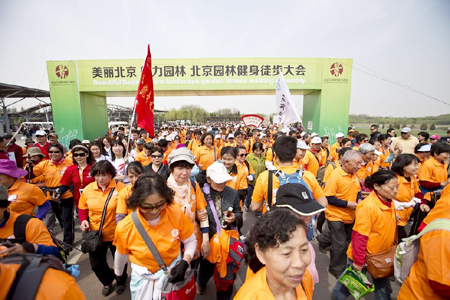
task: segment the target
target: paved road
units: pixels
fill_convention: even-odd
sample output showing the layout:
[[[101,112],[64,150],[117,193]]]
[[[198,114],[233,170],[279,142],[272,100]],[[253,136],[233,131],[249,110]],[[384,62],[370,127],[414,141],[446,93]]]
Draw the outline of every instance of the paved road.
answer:
[[[128,289],[120,296],[114,293],[105,298],[101,294],[102,285],[98,280],[95,275],[90,269],[89,259],[88,255],[79,252],[74,249],[69,258],[69,263],[75,263],[79,264],[81,273],[77,280],[78,284],[85,294],[87,299],[91,300],[110,299],[119,299],[124,300],[131,299],[130,294]],[[314,239],[313,244],[316,251],[316,264],[320,277],[320,282],[315,285],[313,300],[318,300],[331,299],[331,291],[336,282],[335,278],[328,274],[329,255],[324,255],[318,251],[318,243]],[[204,300],[208,300],[215,299],[215,289],[213,279],[211,279],[208,284],[206,291],[204,295],[198,295],[195,299]],[[243,266],[238,272],[234,287],[234,294],[238,290],[245,278],[246,270],[246,266]],[[247,232],[256,219],[253,213],[244,213],[244,226],[242,232]],[[399,292],[399,287],[397,283],[392,283],[393,293],[393,300]],[[81,237],[81,232],[77,226],[75,241],[78,241]],[[374,296],[372,294],[362,299],[373,300]],[[113,267],[113,261],[111,256],[109,256],[110,266]],[[80,245],[79,242],[75,244]]]

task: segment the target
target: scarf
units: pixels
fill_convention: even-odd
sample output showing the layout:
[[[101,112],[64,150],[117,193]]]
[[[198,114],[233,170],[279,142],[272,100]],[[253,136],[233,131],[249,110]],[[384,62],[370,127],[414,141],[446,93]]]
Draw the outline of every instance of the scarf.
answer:
[[[176,203],[180,205],[181,209],[186,216],[192,221],[190,222],[195,222],[195,215],[192,211],[192,206],[194,201],[192,201],[191,196],[191,190],[190,185],[188,180],[186,184],[182,185],[178,185],[171,173],[167,181],[169,186],[175,193],[174,199]]]

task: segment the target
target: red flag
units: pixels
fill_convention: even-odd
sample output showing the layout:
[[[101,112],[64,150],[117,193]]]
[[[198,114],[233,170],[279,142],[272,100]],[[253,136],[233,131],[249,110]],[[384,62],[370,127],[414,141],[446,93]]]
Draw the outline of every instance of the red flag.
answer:
[[[143,129],[145,129],[150,137],[154,137],[154,95],[152,75],[150,46],[148,44],[148,52],[143,69],[136,97],[137,102],[136,104],[137,126]]]

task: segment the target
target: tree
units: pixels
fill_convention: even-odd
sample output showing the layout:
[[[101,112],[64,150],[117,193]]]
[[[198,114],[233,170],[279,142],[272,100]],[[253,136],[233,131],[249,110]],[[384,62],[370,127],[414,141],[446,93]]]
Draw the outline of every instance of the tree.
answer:
[[[407,127],[406,123],[403,123],[402,128]]]
[[[420,126],[420,130],[427,130],[428,129],[428,125],[426,123],[422,123]]]
[[[434,123],[433,122],[430,126],[430,130],[435,130],[436,128],[436,124]]]

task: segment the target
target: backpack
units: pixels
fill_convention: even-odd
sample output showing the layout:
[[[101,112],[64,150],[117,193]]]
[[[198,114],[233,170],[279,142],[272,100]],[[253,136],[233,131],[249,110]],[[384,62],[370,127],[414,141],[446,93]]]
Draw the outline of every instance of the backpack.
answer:
[[[325,165],[319,167],[316,178],[320,185],[322,186],[325,173],[325,171],[328,165],[331,163],[334,169],[336,168],[336,164],[333,162],[327,160]]]
[[[269,211],[272,205],[273,197],[273,178],[272,174],[275,174],[279,180],[280,186],[287,184],[297,183],[302,185],[305,190],[304,192],[308,193],[312,199],[313,199],[311,190],[303,179],[303,170],[298,170],[292,174],[287,174],[280,170],[274,171],[269,171],[268,184],[267,211]]]
[[[59,259],[52,255],[47,255],[49,256],[28,253],[26,254],[14,254],[6,256],[0,260],[1,264],[20,264],[20,268],[18,270],[8,293],[6,300],[34,300],[39,289],[40,284],[45,273],[48,268],[51,268],[62,271],[67,273]]]
[[[418,255],[420,247],[420,238],[425,234],[432,231],[437,230],[446,230],[450,231],[450,219],[442,219],[436,219],[429,223],[423,230],[420,234],[411,236],[407,238],[402,239],[402,242],[397,246],[395,254],[394,263],[394,274],[396,279],[401,283],[405,281],[409,274],[412,267],[417,260]]]
[[[14,224],[14,228],[13,230],[16,242],[20,244],[26,241],[26,227],[29,220],[34,217],[30,215],[20,215],[16,220]],[[51,235],[53,242],[58,249],[58,258],[62,263],[66,263],[67,261],[71,246],[64,243]]]

